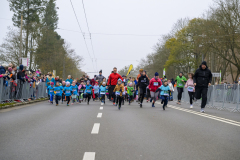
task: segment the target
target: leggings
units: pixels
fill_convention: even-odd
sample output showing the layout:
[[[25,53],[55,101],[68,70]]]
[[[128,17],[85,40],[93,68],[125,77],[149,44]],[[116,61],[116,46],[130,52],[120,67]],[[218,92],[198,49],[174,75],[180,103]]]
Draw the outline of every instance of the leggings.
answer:
[[[139,96],[140,103],[142,103],[146,92],[146,87],[139,87],[140,91],[140,98]]]
[[[61,96],[57,96],[56,94],[55,99],[56,104],[58,104],[58,101],[61,100]]]
[[[88,103],[90,101],[92,94],[87,93],[86,96],[88,99]]]
[[[129,94],[129,104],[130,104],[133,98],[133,95],[130,96]]]
[[[190,104],[192,105],[194,98],[194,92],[188,92],[190,100]]]
[[[151,93],[151,97],[153,101],[154,104],[154,101],[155,103],[157,96],[158,98],[159,92],[152,92],[151,90],[150,95]]]
[[[66,96],[67,104],[69,104],[70,100],[70,96]]]
[[[105,103],[105,94],[101,94],[101,102],[104,103]]]
[[[64,93],[63,95],[62,93],[62,103],[64,101],[65,97]]]
[[[50,97],[50,101],[53,102],[54,95],[51,94]]]
[[[178,101],[181,101],[183,90],[183,88],[181,88],[177,87],[178,95]]]
[[[121,106],[122,101],[122,97],[118,95],[116,99],[116,103],[120,102],[119,103],[119,106]]]

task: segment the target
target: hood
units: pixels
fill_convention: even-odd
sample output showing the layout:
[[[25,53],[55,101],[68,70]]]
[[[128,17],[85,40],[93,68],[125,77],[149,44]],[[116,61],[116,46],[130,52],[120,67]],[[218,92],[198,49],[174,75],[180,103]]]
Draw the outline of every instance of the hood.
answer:
[[[20,65],[19,68],[22,72],[23,69],[23,65]]]
[[[205,61],[204,60],[199,67],[199,69],[203,70],[202,69],[201,65],[202,65],[202,64],[206,66],[206,69],[208,69],[207,62]]]

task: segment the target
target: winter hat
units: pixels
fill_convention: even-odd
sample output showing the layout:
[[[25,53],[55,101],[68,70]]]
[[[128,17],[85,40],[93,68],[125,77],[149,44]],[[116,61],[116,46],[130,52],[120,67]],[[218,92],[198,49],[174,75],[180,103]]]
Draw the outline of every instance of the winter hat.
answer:
[[[104,84],[106,84],[106,82],[101,83]]]
[[[8,69],[9,72],[12,72],[12,68],[10,66]]]
[[[70,85],[70,82],[66,82],[66,85]]]
[[[122,81],[119,77],[118,81],[121,81],[122,84]]]
[[[139,72],[143,72],[143,69],[140,69]]]
[[[22,64],[21,66],[20,64],[19,68],[22,72],[24,66]]]
[[[54,82],[49,83],[52,85],[54,85]]]
[[[102,73],[102,70],[100,70],[99,73]]]
[[[204,61],[200,64],[203,65],[207,66],[207,62],[205,61]]]
[[[157,73],[156,71],[155,76],[159,76],[158,71]]]
[[[146,73],[144,74],[147,74],[146,70],[144,70],[142,71]]]

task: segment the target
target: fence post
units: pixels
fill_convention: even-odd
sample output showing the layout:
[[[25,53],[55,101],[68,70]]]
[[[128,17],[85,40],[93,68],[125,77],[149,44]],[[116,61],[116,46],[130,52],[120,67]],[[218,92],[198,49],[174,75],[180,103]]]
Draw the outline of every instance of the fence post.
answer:
[[[220,108],[220,110],[224,109],[225,101],[225,87],[226,87],[224,82],[223,89],[223,101],[222,108]]]
[[[215,86],[213,84],[212,89],[212,94],[211,98],[212,100],[212,104],[211,105],[213,109],[214,106],[214,98],[215,94],[214,96],[215,88]]]
[[[239,85],[238,83],[237,92],[237,97],[236,108],[231,111],[233,112],[237,111],[240,112],[239,108],[238,110],[239,106],[240,99],[239,95],[240,97],[239,92],[240,92],[239,89],[240,91]]]

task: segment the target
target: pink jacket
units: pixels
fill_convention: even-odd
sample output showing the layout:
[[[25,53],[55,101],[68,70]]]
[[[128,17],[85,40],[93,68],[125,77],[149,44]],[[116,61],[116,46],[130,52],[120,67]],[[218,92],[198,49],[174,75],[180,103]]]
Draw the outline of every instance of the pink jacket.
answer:
[[[81,83],[78,88],[79,90],[83,87],[81,86],[85,87],[85,85],[81,85]]]
[[[193,87],[195,91],[195,87],[194,84],[193,79],[188,79],[185,85],[186,89],[188,87]]]
[[[153,77],[150,81],[149,86],[150,91],[155,92],[162,84],[161,80],[158,78],[157,80],[154,78]]]

